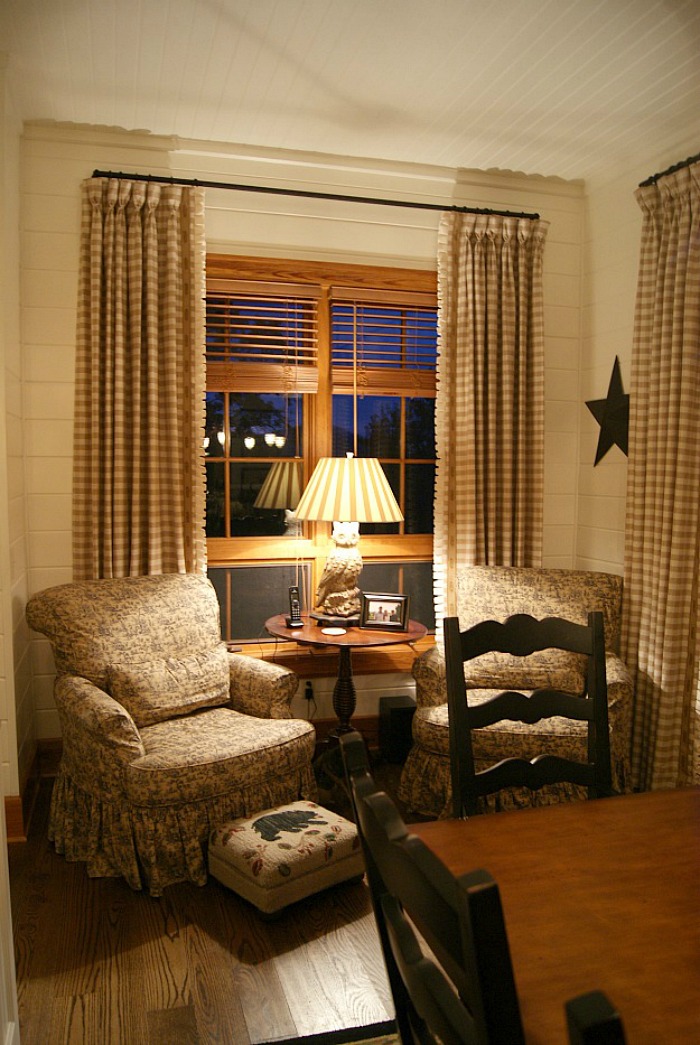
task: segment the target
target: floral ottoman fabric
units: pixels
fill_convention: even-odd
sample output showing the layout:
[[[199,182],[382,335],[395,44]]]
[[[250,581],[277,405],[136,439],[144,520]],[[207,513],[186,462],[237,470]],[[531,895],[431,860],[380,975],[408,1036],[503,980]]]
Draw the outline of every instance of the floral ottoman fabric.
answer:
[[[311,801],[297,801],[284,806],[268,809],[249,817],[226,822],[211,833],[209,845],[209,873],[266,914],[274,914],[290,904],[328,887],[364,874],[364,862],[355,825],[341,816]]]

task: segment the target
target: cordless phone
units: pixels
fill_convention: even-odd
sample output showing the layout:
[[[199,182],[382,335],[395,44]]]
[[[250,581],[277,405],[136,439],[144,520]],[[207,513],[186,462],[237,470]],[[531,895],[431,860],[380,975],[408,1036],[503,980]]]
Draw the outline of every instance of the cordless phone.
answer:
[[[299,587],[294,585],[289,587],[289,607],[290,611],[289,615],[286,619],[286,623],[289,628],[295,628],[304,626],[300,611],[301,609]]]

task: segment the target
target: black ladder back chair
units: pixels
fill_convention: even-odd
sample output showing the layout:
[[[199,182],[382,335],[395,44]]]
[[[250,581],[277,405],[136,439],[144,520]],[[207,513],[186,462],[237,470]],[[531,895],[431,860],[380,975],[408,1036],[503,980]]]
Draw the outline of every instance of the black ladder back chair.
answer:
[[[566,1002],[565,1010],[569,1045],[626,1045],[626,1038],[623,1023],[620,1015],[609,999],[602,991],[596,990],[576,997]]]
[[[599,611],[589,612],[587,626],[555,617],[538,620],[526,614],[513,615],[502,623],[491,620],[482,622],[460,633],[458,617],[444,618],[444,635],[454,817],[470,816],[480,812],[479,798],[508,787],[525,787],[536,790],[547,784],[569,783],[587,787],[589,798],[603,797],[612,793],[603,614]],[[519,658],[550,648],[584,656],[586,665],[584,694],[574,694],[552,689],[535,690],[530,696],[505,689],[480,703],[469,703],[465,674],[465,663],[486,653],[504,653]],[[523,758],[507,758],[480,771],[476,771],[470,730],[506,720],[531,724],[559,715],[587,723],[587,761],[583,762],[544,753],[530,760]]]
[[[456,877],[418,837],[411,835],[390,798],[378,788],[370,773],[364,741],[358,733],[352,732],[340,736],[344,766],[350,785],[358,830],[365,857],[367,876],[402,1042],[423,1045],[438,1040],[447,1045],[520,1045],[524,1039],[507,936],[497,884],[484,869]],[[417,925],[423,944],[413,928]]]

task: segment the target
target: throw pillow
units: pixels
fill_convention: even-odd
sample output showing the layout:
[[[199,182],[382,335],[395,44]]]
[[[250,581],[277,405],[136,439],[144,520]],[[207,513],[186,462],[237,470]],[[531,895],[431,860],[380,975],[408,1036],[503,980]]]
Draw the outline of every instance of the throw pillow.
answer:
[[[189,713],[200,708],[224,705],[229,699],[229,675],[228,656],[225,644],[222,643],[213,649],[180,657],[159,658],[149,662],[131,665],[109,666],[107,672],[108,692],[127,709],[138,726],[142,727]]]

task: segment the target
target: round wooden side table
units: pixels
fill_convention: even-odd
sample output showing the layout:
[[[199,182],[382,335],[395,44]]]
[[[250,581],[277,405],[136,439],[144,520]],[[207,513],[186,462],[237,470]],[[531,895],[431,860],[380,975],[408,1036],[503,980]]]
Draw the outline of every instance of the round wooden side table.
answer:
[[[333,692],[333,706],[338,723],[328,736],[335,738],[352,730],[351,719],[356,707],[356,693],[352,673],[351,654],[353,649],[413,643],[424,637],[427,632],[427,627],[415,620],[409,620],[406,630],[389,628],[383,629],[352,627],[326,629],[314,619],[303,614],[303,626],[298,628],[288,628],[285,615],[279,614],[268,619],[264,624],[267,632],[277,638],[296,642],[302,645],[324,647],[337,647],[339,651],[338,673]]]

